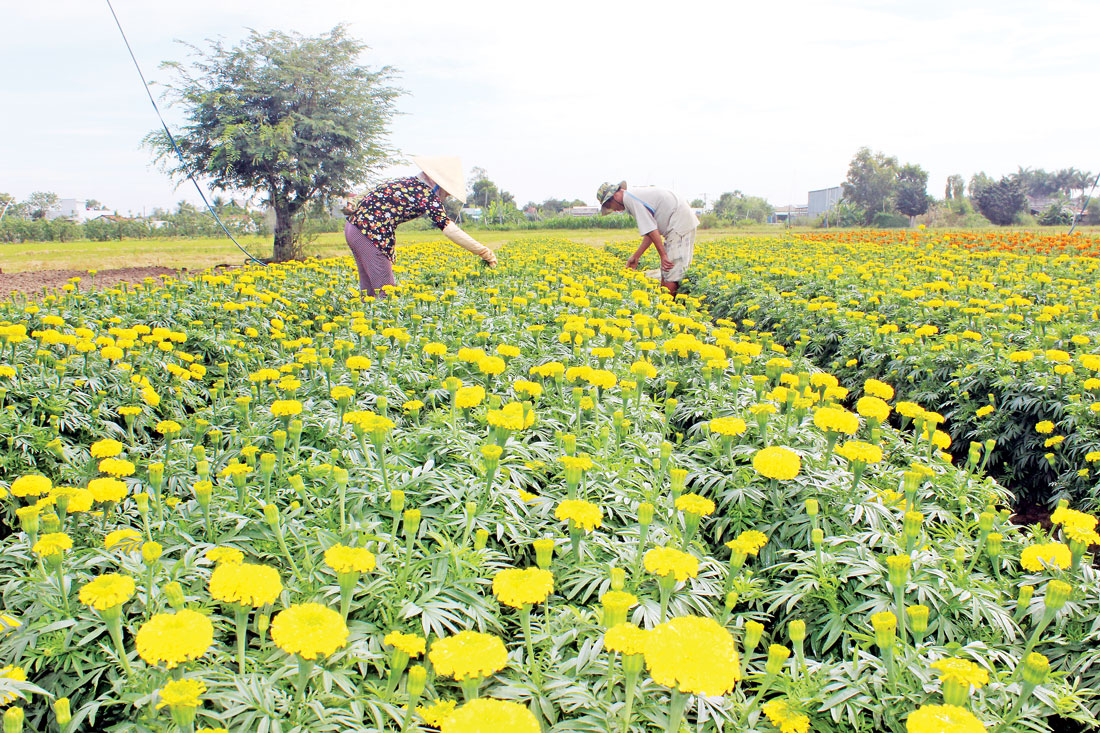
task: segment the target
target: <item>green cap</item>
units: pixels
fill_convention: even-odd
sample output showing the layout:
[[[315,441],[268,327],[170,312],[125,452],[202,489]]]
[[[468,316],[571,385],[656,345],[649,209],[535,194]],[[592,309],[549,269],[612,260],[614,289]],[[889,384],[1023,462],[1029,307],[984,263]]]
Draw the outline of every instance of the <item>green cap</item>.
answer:
[[[600,185],[597,192],[597,199],[600,205],[604,206],[607,202],[618,190],[626,188],[626,182],[624,181],[617,184],[606,182]]]

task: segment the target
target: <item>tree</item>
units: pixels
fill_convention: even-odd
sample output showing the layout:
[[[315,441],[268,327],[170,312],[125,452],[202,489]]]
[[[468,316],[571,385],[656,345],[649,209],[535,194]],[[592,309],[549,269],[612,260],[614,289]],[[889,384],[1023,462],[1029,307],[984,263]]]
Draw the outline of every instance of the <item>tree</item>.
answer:
[[[501,195],[499,187],[489,179],[486,170],[480,167],[474,167],[471,171],[469,182],[470,193],[470,201],[478,206],[488,209],[490,204],[501,199]]]
[[[999,181],[983,187],[978,192],[974,199],[975,204],[981,214],[995,225],[1004,226],[1012,223],[1019,212],[1026,210],[1027,200],[1017,179],[1003,176]]]
[[[87,199],[85,202],[85,209],[91,211],[102,210],[108,208],[103,204],[95,199]]]
[[[945,200],[961,200],[965,193],[965,180],[960,174],[953,174],[947,178],[945,193]]]
[[[719,218],[731,221],[737,221],[748,219],[762,223],[774,212],[774,208],[763,197],[745,196],[740,190],[732,192],[725,192],[714,202],[713,211]]]
[[[16,203],[15,197],[7,193],[0,193],[0,220],[1,222],[5,214],[10,210],[14,213],[14,207]]]
[[[929,206],[930,198],[927,193],[927,187],[928,173],[918,165],[908,164],[898,169],[895,196],[895,206],[899,212],[910,217],[910,226],[912,226],[914,217],[926,213]]]
[[[60,201],[59,196],[55,193],[38,191],[30,194],[24,203],[24,207],[31,219],[40,219],[44,218],[47,212],[57,207]]]
[[[869,223],[876,213],[887,211],[895,186],[898,168],[897,158],[885,156],[882,152],[873,153],[867,146],[859,149],[850,163],[847,179],[842,185],[843,195],[846,200],[863,209],[866,213],[865,223]]]
[[[979,193],[985,188],[994,184],[994,180],[983,171],[972,174],[968,187],[969,195],[971,199],[976,199]]]
[[[705,208],[706,204],[703,199],[696,198],[690,202],[690,206],[694,209],[701,209]]]
[[[273,259],[280,262],[294,256],[297,243],[297,216],[312,198],[340,196],[392,158],[386,138],[399,89],[390,84],[396,70],[388,66],[372,69],[358,62],[365,45],[349,37],[340,24],[327,33],[314,37],[276,31],[261,34],[253,30],[240,45],[228,49],[220,41],[210,41],[205,49],[189,44],[190,63],[168,62],[162,65],[175,73],[175,79],[167,85],[167,97],[184,108],[186,123],[177,139],[183,159],[177,159],[164,131],[151,133],[145,140],[175,177],[199,176],[208,178],[215,189],[262,192],[275,214]]]

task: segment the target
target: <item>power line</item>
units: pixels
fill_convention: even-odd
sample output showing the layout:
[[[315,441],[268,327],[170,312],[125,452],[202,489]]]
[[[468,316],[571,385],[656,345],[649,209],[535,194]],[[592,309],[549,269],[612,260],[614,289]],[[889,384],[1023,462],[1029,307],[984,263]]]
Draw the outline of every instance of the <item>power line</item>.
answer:
[[[107,4],[114,19],[152,105],[172,146],[181,162],[186,166],[186,162],[182,153],[168,127],[151,92],[149,85],[142,71],[110,0],[106,0]],[[208,200],[203,190],[192,173],[188,171],[187,176],[192,182],[209,212],[221,227],[226,236],[253,262],[263,265],[268,264],[253,256],[238,243],[222,221]]]

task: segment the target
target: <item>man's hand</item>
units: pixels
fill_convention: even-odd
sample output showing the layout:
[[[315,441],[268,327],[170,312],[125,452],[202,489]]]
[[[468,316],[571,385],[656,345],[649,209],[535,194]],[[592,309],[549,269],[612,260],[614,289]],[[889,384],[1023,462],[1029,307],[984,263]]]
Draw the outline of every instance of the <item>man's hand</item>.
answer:
[[[627,259],[626,264],[627,269],[636,270],[638,266],[639,262],[638,258],[633,255]]]
[[[670,271],[674,266],[673,261],[668,258],[666,254],[662,254],[660,260],[661,258],[661,264],[662,270],[666,271]]]

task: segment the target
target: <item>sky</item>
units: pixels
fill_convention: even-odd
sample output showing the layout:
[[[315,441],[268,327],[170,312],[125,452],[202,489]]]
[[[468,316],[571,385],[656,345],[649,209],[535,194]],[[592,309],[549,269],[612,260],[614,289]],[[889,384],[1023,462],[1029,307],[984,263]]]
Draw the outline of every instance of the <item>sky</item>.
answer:
[[[853,154],[863,145],[929,171],[929,193],[941,198],[947,176],[982,171],[999,178],[1022,167],[1100,171],[1100,135],[1096,134],[1100,4],[1094,0],[903,0],[781,0],[771,3],[733,1],[505,2],[234,0],[111,0],[147,79],[168,81],[160,62],[187,58],[180,41],[201,45],[215,37],[232,46],[253,29],[319,34],[341,23],[370,47],[361,60],[369,66],[395,66],[403,90],[388,141],[404,155],[459,155],[467,171],[477,165],[521,203],[555,197],[595,202],[595,190],[603,180],[668,187],[690,200],[738,190],[780,206],[807,203],[807,191],[841,184]],[[49,0],[37,3],[6,3],[0,41],[4,111],[0,115],[0,190],[22,200],[35,191],[53,191],[63,198],[95,199],[124,214],[200,200],[190,183],[179,185],[158,169],[141,140],[159,124],[104,0]],[[182,109],[165,112],[173,131],[184,121]],[[413,170],[399,164],[386,175]]]

